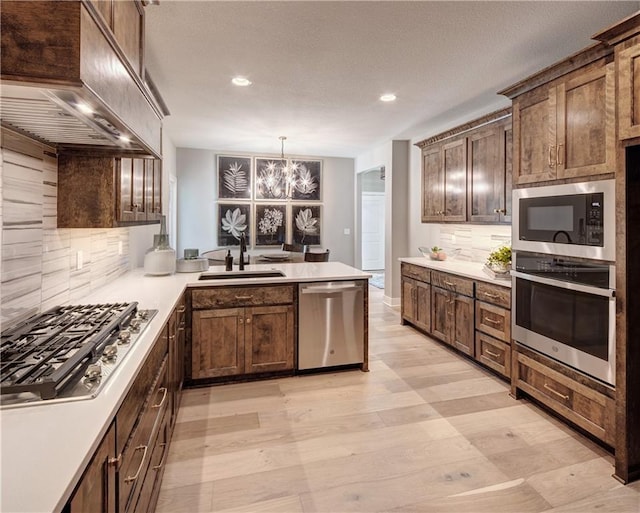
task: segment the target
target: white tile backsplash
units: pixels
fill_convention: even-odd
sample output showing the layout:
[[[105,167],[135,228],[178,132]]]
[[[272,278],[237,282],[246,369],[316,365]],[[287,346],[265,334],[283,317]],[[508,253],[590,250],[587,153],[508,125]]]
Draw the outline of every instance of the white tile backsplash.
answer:
[[[129,269],[129,228],[105,229],[57,229],[57,171],[55,159],[45,156],[42,160],[27,156],[2,148],[0,174],[0,193],[2,198],[0,214],[0,223],[2,227],[0,250],[1,269],[0,276],[0,322],[5,323],[33,309],[41,311],[63,303],[81,301],[83,297]],[[77,270],[77,251],[82,251],[83,269]],[[123,254],[118,254],[121,242]]]
[[[443,248],[450,257],[458,260],[484,263],[488,257],[489,253],[500,246],[511,243],[511,227],[507,225],[471,225],[441,224],[439,238],[436,242],[428,244],[431,246],[436,244]]]

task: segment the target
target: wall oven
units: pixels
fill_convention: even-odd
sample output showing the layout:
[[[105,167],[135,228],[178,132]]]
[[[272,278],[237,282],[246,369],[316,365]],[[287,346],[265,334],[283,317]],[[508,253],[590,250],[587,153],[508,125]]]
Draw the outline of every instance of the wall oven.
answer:
[[[615,180],[601,180],[588,182],[556,185],[513,190],[513,235],[512,246],[514,250],[529,251],[599,260],[615,261]]]
[[[561,256],[514,251],[512,277],[513,285],[512,306],[514,314],[512,334],[516,341],[608,384],[615,385],[615,266],[602,262],[592,262]]]

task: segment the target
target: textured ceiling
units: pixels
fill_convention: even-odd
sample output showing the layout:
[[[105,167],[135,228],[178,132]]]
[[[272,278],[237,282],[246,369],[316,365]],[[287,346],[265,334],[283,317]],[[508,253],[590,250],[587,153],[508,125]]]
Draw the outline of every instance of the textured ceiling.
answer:
[[[279,135],[286,135],[285,154],[354,157],[388,140],[427,137],[469,119],[510,104],[495,92],[593,43],[591,35],[640,9],[640,2],[597,1],[543,2],[352,1],[242,2],[161,0],[160,4],[146,7],[147,67],[172,114],[165,120],[165,130],[176,146],[240,152],[280,153]],[[244,88],[233,86],[229,80],[237,74],[249,78],[254,85]],[[381,103],[377,97],[391,91],[399,97],[395,103]]]

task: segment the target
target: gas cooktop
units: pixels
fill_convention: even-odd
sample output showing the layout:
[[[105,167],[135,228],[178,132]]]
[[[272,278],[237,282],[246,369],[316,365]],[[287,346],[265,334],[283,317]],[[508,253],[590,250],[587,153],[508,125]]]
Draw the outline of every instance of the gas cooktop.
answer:
[[[4,408],[78,400],[90,399],[97,395],[144,331],[158,310],[139,310],[137,302],[124,303],[60,306],[33,316],[2,332],[0,346],[0,407]]]

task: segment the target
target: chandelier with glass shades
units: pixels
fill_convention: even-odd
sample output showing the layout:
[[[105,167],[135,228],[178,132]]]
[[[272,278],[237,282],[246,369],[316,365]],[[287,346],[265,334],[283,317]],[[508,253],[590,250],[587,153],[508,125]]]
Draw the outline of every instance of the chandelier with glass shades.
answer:
[[[295,162],[288,162],[284,155],[284,141],[288,138],[285,136],[280,136],[281,146],[281,151],[280,160],[268,161],[266,165],[258,169],[257,184],[261,197],[271,199],[291,199],[297,184],[297,173],[299,165]]]

